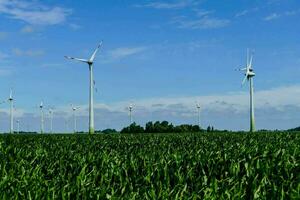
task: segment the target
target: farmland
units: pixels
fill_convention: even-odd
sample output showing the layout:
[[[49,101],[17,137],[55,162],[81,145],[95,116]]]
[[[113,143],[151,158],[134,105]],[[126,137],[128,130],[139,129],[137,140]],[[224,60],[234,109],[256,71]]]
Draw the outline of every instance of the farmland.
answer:
[[[105,135],[0,135],[0,199],[44,199],[48,198],[79,199],[202,199],[300,199],[300,133],[273,132],[250,133],[204,133],[182,134],[151,134],[121,135],[117,134]]]

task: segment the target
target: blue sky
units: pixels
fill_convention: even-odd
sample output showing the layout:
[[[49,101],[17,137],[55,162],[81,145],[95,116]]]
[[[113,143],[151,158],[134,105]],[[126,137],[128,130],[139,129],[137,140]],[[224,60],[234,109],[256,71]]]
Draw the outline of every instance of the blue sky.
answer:
[[[273,0],[259,1],[241,0],[215,1],[202,0],[144,1],[106,1],[102,0],[76,1],[46,1],[0,0],[0,100],[7,100],[10,88],[14,88],[16,116],[21,122],[21,129],[39,130],[39,113],[37,107],[42,99],[46,106],[55,108],[54,126],[56,131],[65,131],[72,128],[70,102],[81,107],[78,112],[79,130],[87,130],[88,68],[80,63],[72,62],[64,59],[64,55],[88,58],[99,42],[103,39],[103,47],[95,61],[95,80],[98,91],[95,95],[96,129],[101,129],[109,127],[118,129],[128,124],[128,112],[125,107],[130,103],[135,104],[134,120],[142,124],[150,120],[167,120],[173,123],[196,123],[195,100],[202,104],[202,123],[205,127],[210,124],[220,129],[247,130],[249,125],[248,114],[248,87],[240,85],[243,75],[235,71],[237,67],[245,65],[247,48],[254,49],[254,68],[257,75],[254,80],[257,124],[258,128],[283,129],[300,125],[299,107],[300,99],[300,85],[298,77],[300,70],[300,43],[299,30],[300,2],[296,0]],[[8,104],[0,104],[0,131],[8,131]],[[46,119],[46,129],[49,123]]]

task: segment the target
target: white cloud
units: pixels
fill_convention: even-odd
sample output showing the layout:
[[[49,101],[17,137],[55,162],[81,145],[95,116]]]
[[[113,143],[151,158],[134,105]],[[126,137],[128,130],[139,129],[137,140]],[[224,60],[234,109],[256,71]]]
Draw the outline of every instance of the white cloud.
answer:
[[[208,16],[214,13],[215,11],[200,9],[196,8],[195,6],[199,5],[202,1],[186,0],[177,0],[179,1],[167,2],[154,2],[146,4],[141,5],[137,5],[134,7],[145,7],[157,9],[178,9],[187,8],[193,12],[195,16],[193,20],[189,17],[185,16],[181,16],[175,17],[171,20],[171,24],[175,24],[178,28],[195,29],[210,29],[221,28],[227,26],[230,22],[230,20],[226,19],[222,19],[215,17]]]
[[[122,48],[117,48],[110,51],[105,55],[105,59],[108,63],[109,62],[122,59],[130,56],[138,54],[146,50],[148,48],[144,47],[120,47]]]
[[[78,30],[81,29],[81,26],[77,24],[71,23],[73,24],[69,24],[70,28],[74,30]]]
[[[194,110],[196,100],[204,109],[208,109],[220,112],[220,111],[225,110],[229,107],[234,107],[237,112],[247,112],[249,107],[249,96],[248,89],[244,88],[245,91],[239,92],[230,92],[220,95],[208,95],[198,96],[176,97],[168,98],[164,97],[140,99],[127,101],[122,101],[109,104],[96,104],[95,108],[103,109],[107,109],[111,111],[121,111],[126,112],[125,108],[132,102],[136,107],[151,110],[160,109],[158,110],[165,109],[170,108],[170,107],[178,109],[178,105],[180,105],[180,109],[182,108],[190,110]],[[286,86],[264,90],[255,91],[255,105],[256,109],[261,109],[266,107],[273,107],[279,109],[281,109],[287,106],[291,106],[300,107],[300,85],[294,85],[290,86]],[[87,110],[88,106],[86,105],[79,105],[82,110]]]
[[[196,10],[196,15],[199,17],[203,17],[214,13],[216,11],[204,10],[200,10],[196,9],[195,12]]]
[[[256,8],[247,9],[240,12],[236,13],[235,17],[241,17],[249,14],[255,12],[256,12],[260,9],[258,7],[254,7]]]
[[[167,2],[154,2],[146,4],[139,5],[135,5],[135,7],[141,7],[157,9],[180,9],[192,6],[198,5],[199,3],[199,1],[191,0],[177,0],[179,1]]]
[[[33,33],[35,31],[33,27],[28,25],[26,26],[25,26],[21,29],[21,33]]]
[[[195,20],[189,19],[188,19],[185,17],[183,17],[175,18],[172,23],[176,24],[178,28],[198,29],[213,29],[225,27],[230,24],[230,20],[225,19],[221,19],[213,17],[206,16],[199,19],[193,19]]]
[[[282,16],[276,13],[273,13],[269,15],[264,18],[265,21],[269,21],[280,18]]]
[[[143,125],[148,121],[153,120],[167,120],[175,124],[190,123],[197,123],[195,102],[198,101],[201,106],[201,119],[203,127],[207,127],[209,125],[213,125],[217,128],[221,129],[242,130],[247,130],[249,122],[249,94],[246,87],[243,92],[230,92],[223,94],[196,96],[165,98],[167,97],[155,98],[149,98],[115,102],[107,104],[99,103],[95,103],[95,121],[97,129],[109,128],[121,128],[128,125],[128,105],[133,102],[134,108],[133,113],[133,117],[136,122]],[[257,91],[255,93],[255,109],[258,128],[279,129],[285,129],[299,126],[300,98],[300,85],[289,86]],[[63,105],[55,107],[55,128],[61,130],[65,130],[65,121],[72,121],[72,111],[69,105]],[[27,120],[31,126],[35,126],[38,131],[39,124],[39,115],[38,111],[20,109],[18,115],[22,122]],[[78,105],[81,108],[77,111],[78,123],[79,129],[87,130],[88,120],[88,104]],[[0,109],[1,111],[9,115],[9,111],[8,107]],[[35,121],[26,118],[35,117]],[[9,120],[8,116],[4,119]],[[72,122],[68,125],[72,126]]]
[[[277,19],[283,17],[287,17],[297,15],[300,11],[300,10],[289,10],[291,11],[287,11],[280,13],[273,13],[269,15],[262,19],[266,20],[264,21],[269,21]]]
[[[33,57],[40,56],[44,55],[44,51],[42,50],[24,50],[17,48],[15,48],[11,51],[17,56],[28,56]]]
[[[35,1],[10,0],[0,0],[0,13],[6,14],[7,15],[11,18],[21,20],[33,25],[51,25],[60,24],[64,22],[65,22],[67,16],[71,14],[72,10],[60,7],[49,7]]]

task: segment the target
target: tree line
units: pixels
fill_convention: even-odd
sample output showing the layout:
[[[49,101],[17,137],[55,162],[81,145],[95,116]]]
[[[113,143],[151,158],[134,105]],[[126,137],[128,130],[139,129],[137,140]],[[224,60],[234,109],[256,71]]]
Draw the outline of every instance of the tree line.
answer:
[[[206,131],[197,125],[184,124],[175,126],[167,121],[157,121],[155,122],[150,122],[146,123],[145,127],[143,127],[135,123],[133,123],[129,126],[123,128],[120,132],[121,133],[175,133],[194,132],[202,132]],[[211,126],[210,126],[205,130],[208,132],[215,131],[213,127]]]

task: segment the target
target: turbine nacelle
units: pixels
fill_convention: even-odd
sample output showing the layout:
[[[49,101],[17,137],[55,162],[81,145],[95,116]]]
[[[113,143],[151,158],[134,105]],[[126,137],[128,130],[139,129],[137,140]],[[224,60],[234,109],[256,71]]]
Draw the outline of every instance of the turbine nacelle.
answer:
[[[251,54],[249,59],[249,49],[247,52],[247,63],[245,68],[242,68],[238,70],[241,71],[245,71],[244,76],[245,74],[245,76],[242,82],[242,85],[244,85],[246,81],[255,76],[255,73],[252,67],[253,55]]]
[[[72,104],[71,103],[71,107],[73,111],[75,111],[81,107],[76,107]]]
[[[13,94],[11,93],[13,93],[11,89],[10,91],[10,95],[8,100],[11,101],[13,101]]]
[[[42,101],[39,107],[40,107],[41,110],[43,107],[43,103]]]
[[[130,112],[131,110],[132,112],[133,106],[131,103],[128,108]]]

